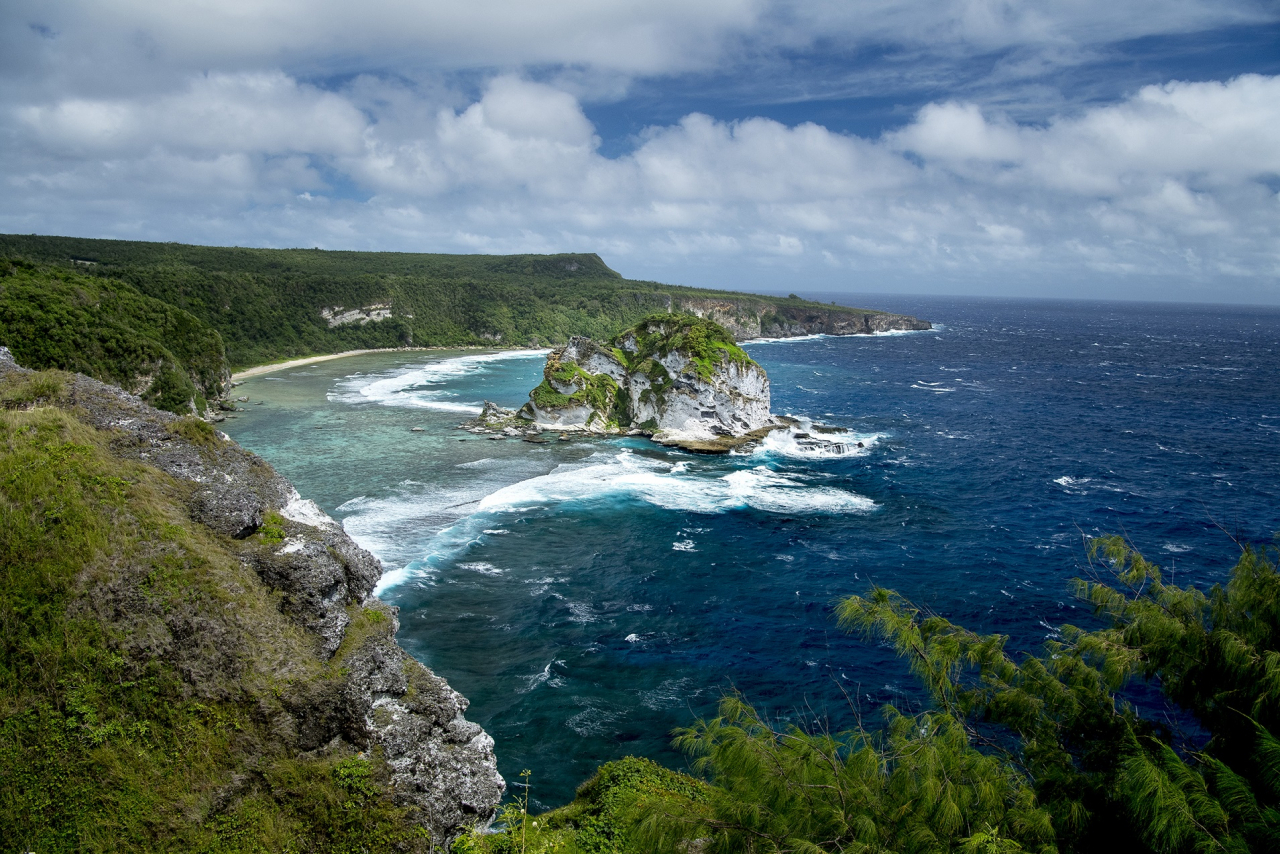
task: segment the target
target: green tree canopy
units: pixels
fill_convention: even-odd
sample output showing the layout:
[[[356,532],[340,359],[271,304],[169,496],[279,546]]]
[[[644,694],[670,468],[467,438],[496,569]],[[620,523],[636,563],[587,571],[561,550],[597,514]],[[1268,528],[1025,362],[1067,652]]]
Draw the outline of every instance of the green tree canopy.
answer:
[[[836,615],[844,628],[890,644],[906,659],[932,701],[932,710],[911,717],[888,705],[884,730],[856,729],[835,735],[776,728],[738,696],[724,699],[718,716],[678,732],[676,741],[714,785],[702,800],[675,797],[642,805],[633,818],[638,850],[727,852],[997,852],[1030,851],[1280,852],[1280,742],[1274,735],[1280,708],[1280,581],[1273,552],[1245,548],[1226,585],[1204,590],[1167,584],[1158,568],[1118,537],[1094,540],[1090,565],[1097,578],[1074,582],[1076,594],[1090,603],[1104,626],[1093,630],[1065,625],[1038,655],[1010,656],[1004,636],[978,634],[920,609],[890,590],[879,588],[841,601]],[[1188,738],[1157,714],[1125,700],[1125,688],[1138,679],[1147,680],[1203,729],[1201,738]]]

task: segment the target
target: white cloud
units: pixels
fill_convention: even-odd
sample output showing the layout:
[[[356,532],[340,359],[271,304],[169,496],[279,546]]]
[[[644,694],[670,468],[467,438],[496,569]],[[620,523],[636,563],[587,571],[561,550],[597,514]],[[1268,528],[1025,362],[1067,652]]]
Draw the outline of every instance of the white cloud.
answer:
[[[78,232],[127,234],[104,215],[120,199],[136,233],[193,240],[470,251],[597,250],[607,245],[616,263],[670,279],[683,279],[691,258],[715,258],[773,269],[784,260],[795,269],[880,271],[898,276],[1009,277],[1038,280],[1090,271],[1111,275],[1141,272],[1207,281],[1242,276],[1273,281],[1280,269],[1280,206],[1273,186],[1280,172],[1280,78],[1249,75],[1225,82],[1169,84],[1145,88],[1124,101],[1030,127],[959,101],[927,105],[900,131],[875,140],[837,133],[810,122],[791,127],[762,118],[725,123],[697,113],[645,132],[628,155],[604,157],[593,127],[572,95],[507,74],[491,79],[478,101],[451,107],[449,94],[364,77],[340,92],[327,92],[275,75],[201,75],[178,94],[97,101],[70,99],[17,112],[27,144],[15,151],[0,228],[22,231],[30,211],[80,210]],[[366,201],[332,194],[333,180],[365,189]]]
[[[808,38],[815,31],[850,36],[861,42],[967,45],[976,51],[991,51],[1006,47],[1039,44],[1066,50],[1160,33],[1178,33],[1269,19],[1272,13],[1264,4],[1255,2],[1217,2],[1210,0],[1132,0],[1122,3],[1094,0],[1048,3],[1037,0],[921,0],[915,3],[898,0],[867,0],[854,4],[838,0],[792,0],[775,5],[777,17]]]
[[[890,136],[891,145],[923,157],[933,168],[959,179],[1027,193],[1047,192],[1105,200],[1108,205],[1143,213],[1171,229],[1189,233],[1221,233],[1226,227],[1223,203],[1229,198],[1246,204],[1268,219],[1264,179],[1280,177],[1280,78],[1246,74],[1228,82],[1174,83],[1145,87],[1126,101],[1054,120],[1044,127],[1017,127],[1001,116],[985,117],[976,105],[947,104],[925,106],[912,124]]]
[[[1249,2],[1030,3],[1019,0],[955,0],[949,3],[799,3],[727,0],[698,4],[583,0],[537,5],[494,0],[455,4],[383,0],[370,4],[276,0],[183,4],[144,2],[39,4],[20,0],[0,23],[0,229],[232,243],[442,251],[599,251],[629,274],[712,284],[766,284],[784,268],[836,284],[852,273],[904,281],[1022,282],[1027,289],[1094,276],[1174,276],[1220,298],[1223,281],[1280,302],[1280,78],[1259,75],[1147,86],[1111,104],[1069,110],[1033,124],[956,95],[926,105],[893,134],[861,138],[806,121],[790,125],[762,117],[725,122],[699,112],[641,131],[623,153],[608,155],[582,103],[619,96],[633,75],[669,74],[834,40],[850,47],[883,43],[962,54],[1016,47],[1000,74],[1073,61],[1109,40],[1258,19],[1263,13]]]
[[[665,75],[710,68],[836,43],[842,50],[890,46],[913,53],[914,58],[968,56],[1011,50],[995,72],[1006,77],[1036,76],[1050,68],[1094,58],[1102,46],[1131,39],[1276,20],[1275,7],[1259,0],[1082,0],[1047,4],[1039,0],[746,0],[556,0],[534,4],[519,0],[370,0],[357,4],[342,0],[191,0],[179,4],[162,0],[59,0],[8,0],[0,27],[0,73],[11,81],[40,90],[87,96],[160,88],[191,73],[209,70],[232,72],[283,68],[297,76],[370,73],[406,75],[415,79],[439,72],[544,68],[578,94],[612,98],[624,91],[627,76]]]
[[[174,3],[161,0],[122,0],[118,2],[15,0],[7,5],[5,43],[30,55],[35,44],[44,48],[38,53],[69,63],[62,73],[69,79],[91,79],[93,64],[116,52],[108,67],[125,69],[134,62],[181,70],[203,69],[250,70],[266,66],[304,68],[320,61],[325,68],[349,71],[402,69],[514,68],[529,65],[582,65],[637,74],[664,73],[705,66],[719,55],[725,40],[752,28],[766,3],[756,0],[560,0],[538,4],[511,0],[472,0],[462,3],[435,0],[371,0],[357,4],[341,0],[235,0]]]
[[[279,71],[270,73],[210,74],[192,79],[182,91],[136,98],[89,99],[72,97],[47,105],[18,107],[15,111],[19,126],[25,126],[44,147],[57,152],[109,156],[159,148],[197,153],[224,154],[231,151],[305,152],[327,154],[359,152],[366,118],[344,97],[296,82]]]
[[[999,162],[1020,159],[1023,153],[1023,145],[1017,127],[1010,122],[998,120],[992,121],[983,115],[980,106],[970,103],[945,102],[926,105],[920,110],[914,122],[894,135],[901,147],[913,151],[926,158],[950,161],[978,160]]]

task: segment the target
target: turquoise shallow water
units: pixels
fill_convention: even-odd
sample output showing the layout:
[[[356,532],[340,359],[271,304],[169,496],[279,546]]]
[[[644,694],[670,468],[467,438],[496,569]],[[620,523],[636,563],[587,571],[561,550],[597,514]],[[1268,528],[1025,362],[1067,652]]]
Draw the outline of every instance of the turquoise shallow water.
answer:
[[[936,332],[750,345],[773,379],[774,409],[840,426],[866,445],[857,456],[812,458],[783,443],[748,456],[706,458],[663,450],[641,440],[583,440],[545,445],[481,439],[454,429],[484,399],[517,406],[540,377],[542,357],[528,354],[404,353],[354,357],[252,379],[239,390],[257,402],[224,427],[238,441],[267,458],[385,562],[382,596],[402,608],[401,642],[473,701],[470,716],[494,734],[504,775],[533,769],[536,801],[562,803],[599,762],[632,752],[680,764],[668,746],[668,731],[712,710],[721,693],[735,687],[783,719],[842,727],[856,704],[869,717],[882,702],[918,703],[914,682],[887,650],[846,637],[830,619],[833,600],[879,582],[973,628],[1008,633],[1013,648],[1034,648],[1057,624],[1090,619],[1067,595],[1066,581],[1081,571],[1083,534],[1122,531],[1184,582],[1212,583],[1232,564],[1235,538],[1268,542],[1280,525],[1275,492],[1280,472],[1280,311],[1257,309],[896,298],[888,307],[938,321]]]

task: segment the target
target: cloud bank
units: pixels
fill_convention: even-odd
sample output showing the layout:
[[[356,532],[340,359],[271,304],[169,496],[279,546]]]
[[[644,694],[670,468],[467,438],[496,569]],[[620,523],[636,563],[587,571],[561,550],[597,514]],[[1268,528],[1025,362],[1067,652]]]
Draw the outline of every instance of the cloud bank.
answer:
[[[562,3],[532,18],[526,5],[479,1],[461,12],[387,0],[356,16],[349,5],[282,2],[204,4],[195,17],[170,5],[143,3],[30,5],[0,29],[9,59],[3,63],[1,150],[6,164],[0,230],[253,245],[441,251],[597,251],[625,274],[696,284],[778,288],[1015,292],[1072,295],[1130,296],[1280,302],[1280,77],[1246,73],[1227,80],[1148,84],[1110,103],[1079,106],[1028,124],[996,106],[954,96],[925,104],[895,129],[870,137],[756,117],[727,122],[699,112],[647,127],[608,157],[587,110],[596,95],[583,79],[615,82],[728,62],[725,56],[805,44],[838,34],[865,41],[936,42],[969,51],[1032,43],[1076,53],[1139,18],[1115,4],[1068,4],[1051,19],[1031,4],[968,2],[903,11],[902,4],[863,4],[855,18],[840,4],[706,3]],[[1168,27],[1195,28],[1210,19],[1250,20],[1252,6],[1160,3]],[[107,75],[88,73],[103,45],[129,47]],[[298,69],[344,66],[356,72],[325,78]]]

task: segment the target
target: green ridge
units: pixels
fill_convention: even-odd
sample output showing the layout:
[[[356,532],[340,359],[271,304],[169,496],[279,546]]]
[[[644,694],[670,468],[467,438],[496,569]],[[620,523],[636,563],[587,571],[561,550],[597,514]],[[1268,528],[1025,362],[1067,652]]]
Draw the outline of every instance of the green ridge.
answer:
[[[0,255],[75,269],[88,276],[120,279],[144,294],[191,313],[221,334],[229,363],[237,368],[291,358],[361,349],[409,346],[543,346],[563,343],[576,334],[604,341],[649,315],[676,307],[683,300],[724,299],[741,304],[742,311],[767,318],[788,310],[809,310],[844,315],[882,314],[797,299],[700,289],[624,279],[594,254],[528,255],[502,256],[250,249],[26,235],[0,235]],[[327,308],[359,309],[376,305],[390,306],[391,318],[331,328],[319,312]]]

